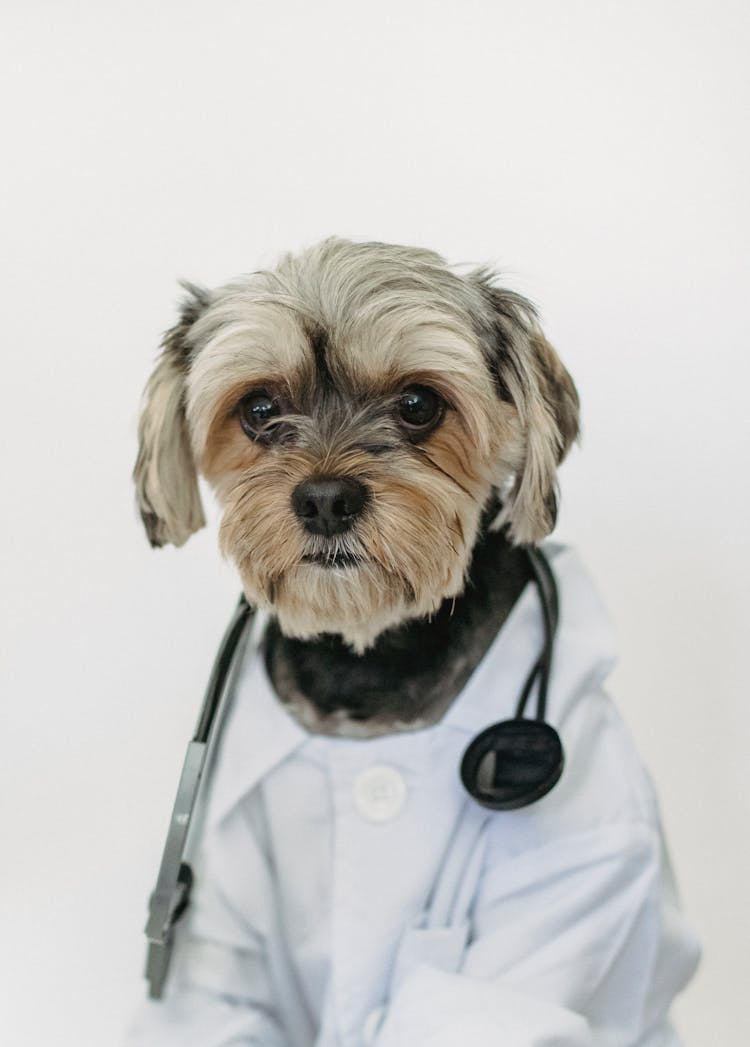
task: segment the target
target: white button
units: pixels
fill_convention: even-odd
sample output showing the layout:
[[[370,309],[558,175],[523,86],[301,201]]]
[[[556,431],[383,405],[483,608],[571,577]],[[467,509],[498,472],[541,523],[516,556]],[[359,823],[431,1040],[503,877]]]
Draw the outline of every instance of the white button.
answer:
[[[407,786],[401,774],[393,767],[386,765],[375,765],[360,773],[355,780],[353,789],[355,805],[362,816],[373,822],[385,822],[396,818],[404,808],[407,796]]]

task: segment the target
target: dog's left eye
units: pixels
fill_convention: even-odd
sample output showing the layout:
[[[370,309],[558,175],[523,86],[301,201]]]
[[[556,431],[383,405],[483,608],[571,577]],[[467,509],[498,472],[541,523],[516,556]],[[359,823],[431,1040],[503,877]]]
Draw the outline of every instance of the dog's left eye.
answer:
[[[433,390],[426,386],[414,385],[403,390],[398,401],[398,411],[401,421],[412,431],[416,433],[422,433],[434,427],[441,419],[445,405],[441,397]]]

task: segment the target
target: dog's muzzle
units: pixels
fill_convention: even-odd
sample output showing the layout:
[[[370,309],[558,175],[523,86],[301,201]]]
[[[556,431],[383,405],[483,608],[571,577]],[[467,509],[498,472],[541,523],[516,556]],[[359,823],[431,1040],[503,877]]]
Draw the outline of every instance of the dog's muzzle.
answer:
[[[292,503],[295,513],[307,531],[313,534],[329,537],[346,532],[350,529],[367,503],[369,496],[368,490],[365,485],[350,477],[314,477],[301,482],[295,488],[292,495]]]

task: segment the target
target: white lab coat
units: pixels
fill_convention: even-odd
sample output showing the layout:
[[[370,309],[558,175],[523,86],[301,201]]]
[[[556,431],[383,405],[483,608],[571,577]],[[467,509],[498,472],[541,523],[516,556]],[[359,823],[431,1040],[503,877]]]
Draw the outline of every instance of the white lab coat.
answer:
[[[417,731],[361,740],[309,735],[274,697],[253,640],[238,666],[202,822],[191,850],[196,881],[191,907],[179,928],[164,1000],[145,1002],[126,1039],[129,1047],[574,1047],[674,1047],[680,1043],[668,1020],[669,1003],[695,970],[699,950],[679,911],[651,783],[602,684],[613,663],[612,631],[606,615],[574,552],[549,546],[560,591],[561,615],[546,717],[560,730],[567,758],[561,781],[543,800],[515,812],[487,813],[465,797],[457,772],[464,747],[484,726],[512,715],[525,678],[544,641],[537,589],[528,585],[488,652],[440,723]]]

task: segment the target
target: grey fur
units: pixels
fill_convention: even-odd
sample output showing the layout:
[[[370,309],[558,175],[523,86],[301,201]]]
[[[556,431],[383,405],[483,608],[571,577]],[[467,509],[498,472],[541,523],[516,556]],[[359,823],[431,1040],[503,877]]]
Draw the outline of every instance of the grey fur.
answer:
[[[190,296],[177,325],[167,334],[161,359],[148,387],[141,427],[141,446],[136,474],[140,505],[151,541],[180,543],[203,522],[196,486],[190,479],[189,439],[205,434],[206,424],[184,426],[185,391],[181,384],[181,369],[187,361],[192,371],[206,349],[234,329],[240,332],[259,309],[280,309],[308,329],[323,331],[327,340],[339,349],[371,330],[374,353],[400,329],[418,326],[424,317],[477,347],[500,394],[517,408],[526,432],[526,449],[500,523],[508,523],[516,542],[536,541],[554,525],[555,468],[577,431],[577,397],[572,383],[543,338],[534,307],[520,295],[497,287],[495,273],[485,266],[463,276],[451,270],[438,254],[424,249],[372,242],[358,243],[331,238],[299,254],[285,256],[275,270],[256,272],[212,291],[185,284]],[[149,417],[149,401],[161,390],[162,401],[156,418]],[[158,452],[164,463],[155,469],[152,458]],[[202,373],[187,391],[201,384]],[[165,387],[170,391],[167,405],[163,401]],[[169,424],[176,428],[173,434],[164,432]]]
[[[185,384],[190,364],[190,348],[187,338],[189,331],[210,302],[210,295],[205,289],[183,282],[187,295],[181,306],[179,320],[163,337],[160,356],[145,389],[139,424],[139,448],[133,475],[136,487],[138,506],[150,543],[157,547],[170,542],[178,547],[205,523],[197,482],[197,477],[185,414]]]

